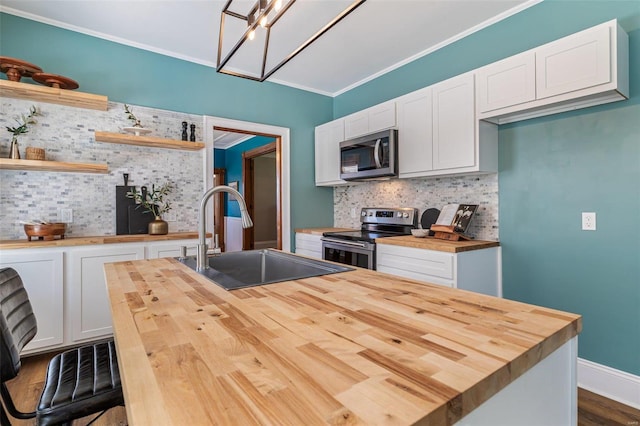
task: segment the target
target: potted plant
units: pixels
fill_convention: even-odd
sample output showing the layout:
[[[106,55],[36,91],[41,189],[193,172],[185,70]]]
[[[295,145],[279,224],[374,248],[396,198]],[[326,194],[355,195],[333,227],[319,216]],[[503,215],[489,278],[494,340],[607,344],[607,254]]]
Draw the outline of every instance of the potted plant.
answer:
[[[124,104],[124,109],[128,119],[132,121],[133,125],[130,127],[125,127],[124,130],[128,132],[133,133],[137,136],[151,132],[151,129],[145,129],[142,125],[140,120],[136,116],[133,112],[129,105]]]
[[[162,215],[170,211],[172,207],[170,202],[166,200],[166,196],[173,191],[173,185],[169,181],[157,189],[154,184],[151,191],[147,193],[144,189],[140,192],[137,191],[136,187],[132,187],[132,190],[127,193],[127,197],[134,199],[137,204],[137,208],[144,207],[145,213],[149,213],[153,214],[155,219],[149,223],[148,233],[152,235],[164,235],[168,233],[168,223],[162,219]]]
[[[27,133],[29,125],[38,123],[37,122],[34,117],[39,116],[40,113],[36,106],[32,106],[29,110],[29,114],[27,115],[22,114],[19,119],[16,117],[17,126],[12,127],[6,126],[7,130],[12,133],[12,137],[9,158],[12,159],[20,159],[20,156],[18,144],[18,136],[22,134]]]

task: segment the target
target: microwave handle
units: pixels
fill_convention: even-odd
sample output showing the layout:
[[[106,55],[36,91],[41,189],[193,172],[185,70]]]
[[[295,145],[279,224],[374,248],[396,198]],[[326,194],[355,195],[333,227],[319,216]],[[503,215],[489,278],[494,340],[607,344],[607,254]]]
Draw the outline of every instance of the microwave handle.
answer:
[[[376,164],[376,168],[380,169],[382,166],[379,153],[380,153],[381,139],[377,139],[374,149],[374,159]]]

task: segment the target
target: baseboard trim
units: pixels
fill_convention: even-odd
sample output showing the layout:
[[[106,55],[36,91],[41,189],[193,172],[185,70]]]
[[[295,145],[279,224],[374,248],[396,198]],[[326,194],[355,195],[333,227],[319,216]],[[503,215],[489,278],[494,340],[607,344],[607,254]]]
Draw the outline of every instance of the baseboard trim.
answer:
[[[629,373],[583,359],[578,358],[578,363],[577,376],[578,386],[582,388],[640,410],[640,377]]]

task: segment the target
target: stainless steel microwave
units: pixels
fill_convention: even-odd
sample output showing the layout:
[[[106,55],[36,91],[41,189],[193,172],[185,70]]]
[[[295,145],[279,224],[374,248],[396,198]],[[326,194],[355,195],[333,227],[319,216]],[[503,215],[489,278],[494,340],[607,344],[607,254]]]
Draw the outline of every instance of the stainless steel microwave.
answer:
[[[340,178],[347,181],[378,179],[382,178],[397,177],[398,165],[397,151],[398,141],[398,131],[394,129],[389,129],[342,142],[340,142]]]

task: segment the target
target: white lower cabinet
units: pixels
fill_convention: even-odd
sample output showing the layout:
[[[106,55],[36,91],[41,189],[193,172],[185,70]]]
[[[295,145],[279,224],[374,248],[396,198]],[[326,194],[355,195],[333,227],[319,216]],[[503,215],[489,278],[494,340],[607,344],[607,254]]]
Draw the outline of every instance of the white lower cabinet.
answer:
[[[299,254],[319,259],[322,259],[322,246],[321,235],[308,234],[299,232],[295,234],[296,253]]]
[[[10,267],[16,270],[21,278],[28,294],[37,323],[37,333],[33,340],[24,348],[24,353],[29,353],[63,344],[64,338],[64,275],[63,270],[64,252],[60,250],[19,249],[21,250],[4,250],[0,252],[0,268]]]
[[[376,270],[382,272],[440,285],[472,291],[498,297],[502,296],[500,265],[500,248],[496,247],[457,253],[451,253],[408,247],[376,243]]]
[[[38,325],[38,331],[35,337],[25,348],[23,353],[28,354],[47,352],[76,344],[80,342],[105,338],[112,335],[112,325],[110,304],[105,281],[104,263],[167,257],[178,257],[182,246],[187,246],[187,255],[196,255],[197,239],[150,242],[61,247],[49,249],[16,249],[0,251],[0,267],[12,267],[20,274],[29,296]]]
[[[78,341],[108,336],[112,334],[112,325],[109,299],[105,281],[104,268],[105,263],[117,262],[131,260],[140,260],[145,258],[145,246],[141,244],[119,244],[94,247],[83,246],[71,248],[69,252],[70,264],[69,285],[68,289],[70,297],[69,316],[71,327],[71,341]]]

